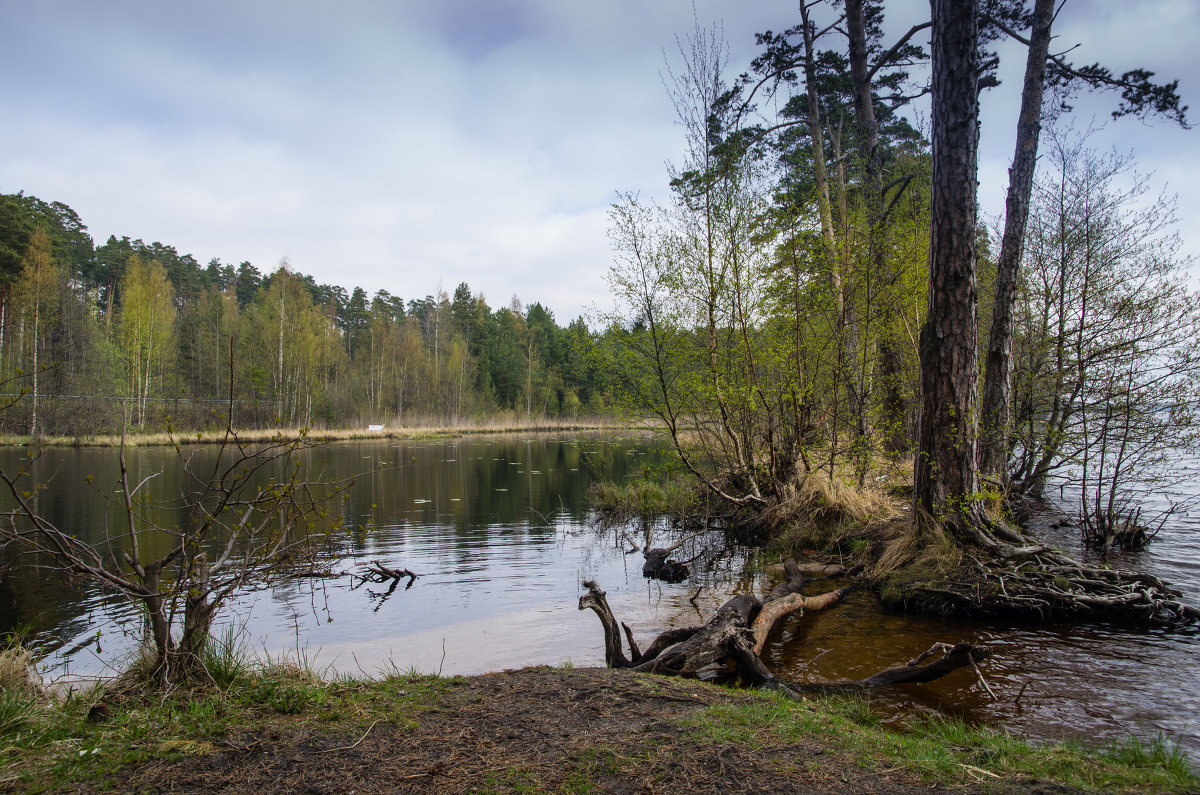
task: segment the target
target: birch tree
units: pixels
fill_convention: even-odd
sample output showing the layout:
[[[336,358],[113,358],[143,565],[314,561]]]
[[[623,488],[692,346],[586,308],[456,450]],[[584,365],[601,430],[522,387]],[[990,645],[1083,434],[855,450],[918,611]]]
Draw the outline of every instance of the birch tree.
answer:
[[[117,326],[118,345],[125,359],[129,390],[137,409],[136,415],[138,427],[144,427],[147,419],[147,405],[154,390],[155,379],[161,388],[167,363],[166,352],[173,352],[175,319],[174,292],[163,265],[156,261],[146,262],[135,253],[128,261],[120,285],[121,300]]]
[[[52,323],[57,303],[57,291],[59,279],[59,268],[53,257],[50,238],[45,228],[39,225],[32,234],[22,262],[22,268],[18,284],[17,300],[23,331],[27,326],[30,369],[29,374],[32,394],[29,433],[35,437],[39,435],[38,416],[40,373],[47,363],[39,358],[40,349],[49,346],[43,338],[43,329]]]

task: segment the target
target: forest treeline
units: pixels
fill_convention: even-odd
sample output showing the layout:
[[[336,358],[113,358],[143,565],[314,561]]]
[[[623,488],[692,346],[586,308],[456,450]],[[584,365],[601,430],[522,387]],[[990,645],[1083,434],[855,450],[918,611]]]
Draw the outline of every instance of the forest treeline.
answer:
[[[563,328],[540,302],[523,307],[518,299],[494,309],[464,282],[454,290],[406,300],[381,289],[370,297],[364,288],[322,284],[282,263],[266,275],[248,261],[235,266],[213,259],[204,265],[170,245],[114,237],[96,246],[83,221],[69,205],[19,193],[0,195],[0,390],[11,405],[0,416],[0,431],[19,434],[82,436],[119,431],[122,427],[200,429],[223,425],[231,404],[241,426],[355,427],[364,424],[461,423],[498,416],[520,419],[591,416],[606,410],[605,389],[589,356],[595,339],[581,317]]]

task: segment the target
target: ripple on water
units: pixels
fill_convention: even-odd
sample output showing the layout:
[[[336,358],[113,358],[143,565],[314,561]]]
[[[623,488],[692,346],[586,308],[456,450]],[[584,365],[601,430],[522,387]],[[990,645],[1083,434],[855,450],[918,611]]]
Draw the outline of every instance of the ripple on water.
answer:
[[[663,628],[697,624],[732,594],[772,585],[727,556],[715,572],[694,564],[705,587],[695,606],[689,602],[695,584],[666,585],[641,578],[641,556],[625,556],[615,534],[598,534],[587,528],[583,494],[589,478],[579,456],[603,457],[615,469],[650,456],[625,454],[636,442],[498,440],[457,442],[454,446],[357,443],[329,446],[331,461],[343,450],[357,463],[365,452],[408,463],[402,472],[364,478],[350,497],[358,512],[346,517],[349,525],[365,522],[372,505],[375,528],[349,540],[340,568],[353,569],[376,559],[421,573],[414,586],[354,585],[348,577],[319,581],[314,592],[299,584],[240,596],[231,609],[250,649],[277,654],[306,648],[313,662],[355,675],[394,668],[467,674],[537,663],[603,664],[602,635],[593,614],[576,611],[581,579],[595,578],[607,592],[612,608],[644,644]],[[968,671],[959,671],[939,682],[872,694],[871,701],[893,721],[929,710],[1004,727],[1021,736],[1117,739],[1131,733],[1176,735],[1200,761],[1200,639],[1110,626],[958,621],[885,613],[870,594],[858,591],[844,605],[821,614],[789,619],[763,652],[769,664],[786,677],[804,681],[861,677],[917,656],[935,642],[981,640],[996,650],[982,668],[998,699],[993,701]],[[89,591],[58,603],[61,592],[45,584],[38,597],[53,605],[58,622],[44,635],[56,650],[45,662],[51,675],[102,673],[132,647],[141,630],[138,608]],[[1200,522],[1184,515],[1173,518],[1146,554],[1113,558],[1120,567],[1147,569],[1179,586],[1192,601],[1200,601]],[[71,480],[71,450],[51,462],[64,482]],[[76,451],[82,472],[96,467],[104,452]],[[1050,539],[1079,555],[1078,540],[1067,530]],[[543,474],[518,476],[515,461]],[[447,458],[458,458],[456,468],[441,465]]]

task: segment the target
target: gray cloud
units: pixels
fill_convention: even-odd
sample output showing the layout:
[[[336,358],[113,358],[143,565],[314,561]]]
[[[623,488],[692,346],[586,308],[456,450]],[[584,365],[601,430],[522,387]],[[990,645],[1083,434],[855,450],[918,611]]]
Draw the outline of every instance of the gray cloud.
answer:
[[[604,296],[608,262],[605,210],[618,189],[665,195],[664,160],[678,156],[682,142],[660,79],[664,57],[693,26],[693,5],[685,0],[594,3],[530,0],[445,2],[211,2],[191,5],[128,0],[102,3],[0,1],[0,46],[20,68],[0,88],[10,121],[0,130],[0,188],[67,202],[79,212],[99,241],[114,233],[167,242],[204,260],[250,261],[269,271],[282,256],[319,280],[415,297],[464,280],[498,306],[516,293],[525,301],[543,300],[563,322]],[[1183,34],[1197,28],[1193,4],[1161,0],[1132,15],[1118,2],[1064,19],[1063,30],[1087,38],[1100,54],[1077,61],[1105,60],[1123,40],[1122,58],[1169,75],[1194,64]],[[724,17],[733,74],[745,68],[754,52],[753,32],[795,25],[794,1],[732,5],[705,0],[694,11],[703,25]],[[1001,207],[1020,75],[987,98],[981,195],[987,208]],[[1184,135],[1124,122],[1119,135],[1140,142],[1142,163],[1194,175],[1200,163],[1179,154]],[[1178,40],[1135,49],[1114,27],[1153,26],[1156,13],[1177,15]]]

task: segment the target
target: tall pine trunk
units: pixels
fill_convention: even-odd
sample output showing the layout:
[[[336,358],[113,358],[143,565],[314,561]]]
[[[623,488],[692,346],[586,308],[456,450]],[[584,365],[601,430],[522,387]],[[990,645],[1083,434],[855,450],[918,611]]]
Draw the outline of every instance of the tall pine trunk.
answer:
[[[884,218],[882,167],[877,120],[874,111],[872,88],[865,24],[864,0],[846,0],[846,30],[849,40],[849,56],[858,131],[859,155],[862,162],[866,207],[868,218],[868,260],[871,271],[868,277],[886,297],[892,293],[895,275],[887,256],[888,246]],[[885,445],[891,451],[906,449],[908,444],[901,384],[903,365],[901,353],[891,334],[890,326],[885,323],[882,327],[877,351],[879,380],[883,390],[882,409]],[[868,394],[860,397],[866,403]]]
[[[915,471],[914,499],[916,509],[953,528],[960,539],[969,539],[970,503],[977,488],[975,449],[975,409],[977,382],[976,190],[978,146],[978,0],[932,0],[932,174],[930,276],[927,319],[920,333],[922,411]]]
[[[1014,330],[1014,307],[1040,134],[1045,72],[1055,4],[1054,0],[1036,0],[1015,148],[1006,203],[1005,225],[998,264],[991,326],[989,335],[980,419],[979,468],[984,473],[1004,472],[1009,451],[1008,436],[1011,423],[1012,341]]]

